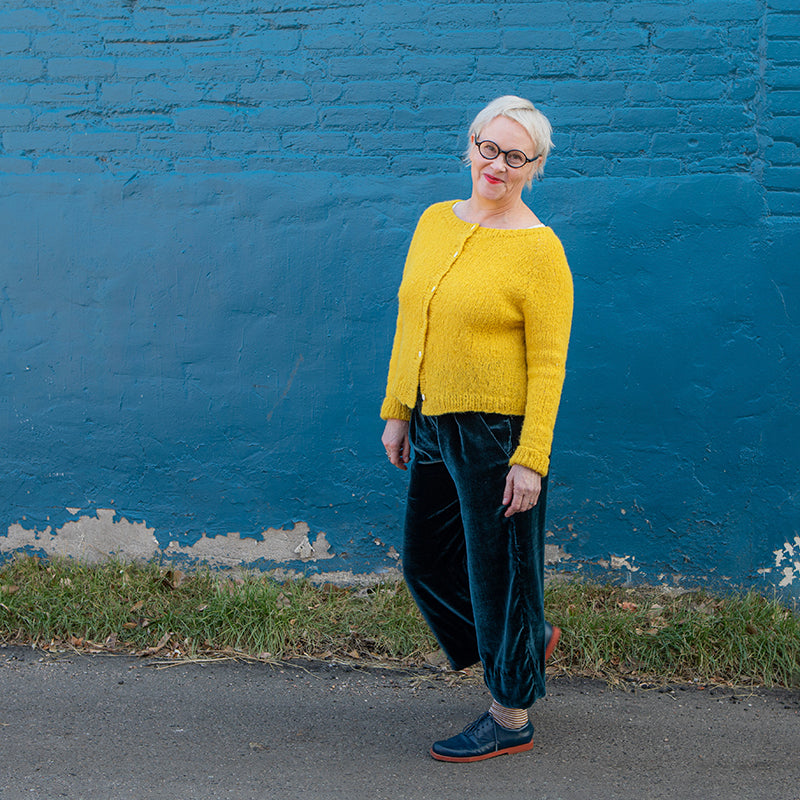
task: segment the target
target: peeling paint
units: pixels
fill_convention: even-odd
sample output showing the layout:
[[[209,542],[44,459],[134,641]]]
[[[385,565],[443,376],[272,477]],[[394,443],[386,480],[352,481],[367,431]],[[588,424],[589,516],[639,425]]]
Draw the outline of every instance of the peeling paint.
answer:
[[[31,548],[44,551],[48,556],[60,556],[73,558],[90,563],[96,563],[112,556],[126,560],[150,560],[158,553],[158,544],[154,530],[144,523],[130,522],[123,517],[115,520],[117,512],[113,509],[97,509],[95,517],[83,516],[56,529],[48,525],[44,530],[28,529],[18,522],[9,526],[6,537],[0,537],[0,553]],[[78,509],[67,509],[72,513],[77,513]]]
[[[545,544],[545,550],[544,561],[546,565],[554,565],[566,560],[570,560],[571,556],[559,545],[555,545]]]
[[[635,559],[635,556],[631,555],[619,557],[611,555],[609,560],[599,559],[596,563],[604,569],[615,569],[613,570],[625,569],[629,570],[631,573],[638,572],[640,568],[632,563]]]
[[[238,533],[208,537],[205,533],[191,546],[181,546],[173,540],[165,550],[160,547],[154,530],[144,522],[130,522],[112,509],[96,509],[96,516],[85,515],[76,520],[69,521],[59,528],[48,526],[42,530],[27,528],[21,523],[10,524],[6,536],[0,535],[0,553],[30,550],[43,551],[46,556],[63,556],[95,564],[112,556],[123,560],[144,561],[161,558],[180,558],[215,567],[236,567],[261,561],[278,562],[297,561],[308,562],[334,558],[325,532],[318,533],[312,542],[308,523],[298,522],[289,530],[270,528],[263,531],[259,538],[243,537]],[[75,516],[81,509],[67,508]]]
[[[635,556],[625,556],[621,557],[611,556],[611,569],[627,569],[631,572],[635,572],[639,571],[639,568],[630,562],[635,561]]]
[[[782,588],[791,586],[796,579],[800,584],[800,536],[795,535],[793,541],[788,541],[784,543],[783,547],[773,552],[775,559],[774,567],[782,578],[777,585]]]
[[[301,560],[305,562],[333,558],[329,543],[324,532],[320,532],[312,543],[308,523],[298,521],[291,530],[269,528],[263,531],[260,539],[249,537],[241,537],[239,533],[209,537],[204,534],[197,542],[190,546],[180,546],[174,541],[163,551],[166,557],[184,556],[194,561],[216,567],[231,567],[263,561],[280,562]]]

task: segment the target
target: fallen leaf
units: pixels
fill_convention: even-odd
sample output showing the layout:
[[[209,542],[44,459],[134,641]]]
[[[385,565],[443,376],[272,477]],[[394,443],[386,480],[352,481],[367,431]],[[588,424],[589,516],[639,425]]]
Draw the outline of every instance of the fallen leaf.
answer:
[[[140,653],[141,656],[153,655],[157,653],[165,647],[170,638],[172,634],[168,632],[164,634],[155,647],[148,648]]]
[[[176,569],[172,569],[167,572],[167,576],[169,580],[170,584],[173,589],[177,589],[184,583],[187,578],[186,574],[180,570]]]

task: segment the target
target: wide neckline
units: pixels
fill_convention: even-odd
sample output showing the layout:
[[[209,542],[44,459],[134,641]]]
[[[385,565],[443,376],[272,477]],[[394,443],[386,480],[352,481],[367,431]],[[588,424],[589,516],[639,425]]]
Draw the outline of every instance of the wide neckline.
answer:
[[[517,233],[525,233],[538,230],[546,229],[549,227],[543,223],[536,225],[523,228],[500,228],[482,225],[479,223],[471,223],[461,218],[455,211],[455,205],[465,201],[461,198],[450,202],[450,211],[455,218],[463,224],[473,229],[478,229],[482,231]]]

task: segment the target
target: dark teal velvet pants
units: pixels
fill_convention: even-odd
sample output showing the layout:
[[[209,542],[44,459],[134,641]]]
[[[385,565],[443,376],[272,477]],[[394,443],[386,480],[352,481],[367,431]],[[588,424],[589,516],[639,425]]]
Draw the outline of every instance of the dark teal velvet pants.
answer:
[[[526,708],[545,693],[543,587],[544,557],[544,531],[547,479],[543,477],[541,497],[534,509],[505,518],[502,500],[510,456],[517,446],[523,418],[475,412],[428,416],[421,415],[418,404],[412,415],[409,434],[413,448],[404,536],[403,566],[405,578],[415,600],[454,669],[462,669],[481,660],[488,689],[495,700],[508,707]]]

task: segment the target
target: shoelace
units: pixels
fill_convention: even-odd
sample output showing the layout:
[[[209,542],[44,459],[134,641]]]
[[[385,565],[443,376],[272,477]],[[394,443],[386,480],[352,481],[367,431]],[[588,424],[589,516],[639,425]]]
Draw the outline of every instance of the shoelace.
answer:
[[[464,734],[471,733],[477,729],[484,721],[487,717],[491,718],[490,712],[485,712],[482,716],[467,725],[463,732]]]

